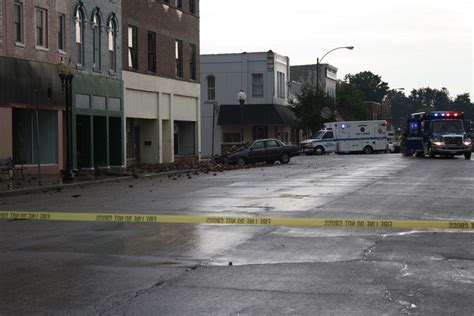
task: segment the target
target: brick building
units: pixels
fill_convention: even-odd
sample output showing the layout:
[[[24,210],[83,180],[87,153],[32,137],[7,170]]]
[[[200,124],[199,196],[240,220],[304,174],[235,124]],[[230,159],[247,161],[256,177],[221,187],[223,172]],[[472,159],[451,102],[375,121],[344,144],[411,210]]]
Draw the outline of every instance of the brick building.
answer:
[[[72,112],[73,163],[75,168],[88,169],[119,167],[124,166],[123,143],[123,86],[121,64],[121,24],[122,0],[72,0],[69,13],[72,22],[68,28],[71,38],[71,61],[75,68],[75,72],[72,87]]]
[[[122,58],[124,87],[124,105],[126,128],[124,135],[126,140],[126,155],[128,163],[141,162],[150,163],[173,162],[176,156],[191,156],[200,157],[200,112],[199,103],[200,95],[199,72],[199,0],[177,0],[169,1],[129,0],[123,2],[122,43]]]
[[[61,57],[68,58],[67,50],[70,44],[70,34],[66,31],[71,21],[70,12],[67,1],[51,0],[8,0],[0,2],[0,158],[12,157],[15,161],[25,164],[27,173],[36,171],[35,165],[39,161],[43,164],[42,172],[49,173],[58,173],[64,166],[63,148],[65,147],[63,134],[64,110],[64,96],[57,70],[57,65],[60,61]],[[38,108],[38,124],[36,124],[36,104]],[[38,153],[37,140],[39,140],[39,158]]]
[[[388,98],[385,98],[382,102],[366,101],[365,102],[366,105],[368,110],[369,115],[369,119],[374,120],[390,120],[392,119],[391,112],[390,101],[389,103]]]

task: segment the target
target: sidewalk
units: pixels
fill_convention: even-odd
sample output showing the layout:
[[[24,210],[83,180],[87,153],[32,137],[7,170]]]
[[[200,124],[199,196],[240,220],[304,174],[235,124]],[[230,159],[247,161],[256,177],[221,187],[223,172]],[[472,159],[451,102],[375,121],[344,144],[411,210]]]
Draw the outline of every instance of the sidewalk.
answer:
[[[31,175],[25,175],[25,180],[19,179],[15,179],[9,180],[3,177],[0,181],[0,197],[12,196],[56,190],[61,190],[65,188],[90,185],[99,184],[108,182],[125,181],[142,177],[146,178],[162,176],[170,176],[184,174],[192,175],[206,174],[220,172],[227,170],[239,169],[239,167],[222,164],[212,161],[201,161],[182,159],[174,163],[160,164],[153,165],[151,164],[137,164],[130,167],[121,175],[115,174],[81,174],[72,182],[63,182],[60,175],[48,176],[41,176],[41,187],[40,185],[37,176]],[[242,168],[250,168],[258,165],[249,165]]]
[[[43,175],[41,178],[41,186],[37,176],[33,175],[25,175],[25,180],[16,178],[10,180],[3,178],[0,181],[0,197],[19,195],[52,190],[60,190],[63,188],[101,183],[112,181],[128,179],[133,178],[130,176],[123,176],[101,175],[97,176],[93,175],[82,175],[75,179],[75,181],[64,183],[60,175]]]

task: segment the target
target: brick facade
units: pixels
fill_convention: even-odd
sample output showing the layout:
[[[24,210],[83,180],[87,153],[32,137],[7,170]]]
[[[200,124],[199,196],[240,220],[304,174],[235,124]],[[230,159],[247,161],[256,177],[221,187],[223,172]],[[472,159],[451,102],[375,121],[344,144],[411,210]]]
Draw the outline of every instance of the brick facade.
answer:
[[[3,47],[4,21],[4,12],[5,2],[1,2],[3,3],[0,3],[0,54],[3,54]]]
[[[381,102],[365,101],[365,103],[367,107],[369,115],[369,119],[374,120],[389,119],[391,110],[390,109],[390,104],[387,102]]]
[[[156,32],[156,75],[168,78],[177,79],[175,71],[175,41],[179,40],[183,41],[183,76],[182,80],[190,81],[190,70],[191,48],[190,44],[196,45],[196,80],[191,80],[194,82],[199,82],[199,43],[200,39],[199,34],[200,30],[199,21],[199,0],[194,1],[196,6],[194,14],[190,12],[190,0],[183,0],[182,10],[175,7],[175,1],[171,1],[168,5],[164,1],[142,0],[128,0],[123,3],[122,44],[123,49],[122,53],[123,69],[146,74],[151,74],[148,70],[148,44],[147,37],[148,31]],[[138,70],[130,68],[128,64],[128,25],[137,27],[138,57]]]
[[[6,0],[0,2],[0,113],[0,125],[2,125],[2,139],[0,143],[0,156],[13,158],[17,162],[25,163],[27,172],[37,170],[28,167],[36,164],[39,159],[41,163],[49,166],[41,169],[43,173],[57,173],[64,168],[64,155],[65,141],[63,128],[64,124],[64,94],[61,88],[61,82],[57,72],[57,65],[63,57],[68,58],[70,35],[67,31],[71,22],[69,1],[59,0]],[[44,16],[44,40],[42,46],[38,48],[36,36],[37,16],[36,8],[42,9]],[[15,3],[22,3],[22,23],[21,42],[16,42]],[[64,37],[65,45],[64,50],[59,50],[59,15],[64,15]],[[36,104],[39,108],[38,115],[39,119],[38,130],[32,129]],[[36,141],[36,135],[40,140],[39,157],[31,149]]]
[[[66,51],[68,51],[68,44],[70,44],[70,37],[67,29],[71,22],[70,11],[68,5],[68,1],[54,0],[22,0],[23,6],[24,36],[24,45],[19,45],[15,43],[15,28],[14,19],[15,15],[14,0],[5,0],[3,9],[4,11],[4,23],[3,40],[4,50],[0,52],[2,56],[30,60],[52,64],[58,64],[62,56],[67,56],[67,52],[60,52],[58,49],[58,33],[59,27],[58,14],[64,14],[66,19],[65,23],[66,27]],[[35,28],[36,19],[35,10],[36,7],[47,10],[47,45],[46,49],[41,49],[36,47]]]

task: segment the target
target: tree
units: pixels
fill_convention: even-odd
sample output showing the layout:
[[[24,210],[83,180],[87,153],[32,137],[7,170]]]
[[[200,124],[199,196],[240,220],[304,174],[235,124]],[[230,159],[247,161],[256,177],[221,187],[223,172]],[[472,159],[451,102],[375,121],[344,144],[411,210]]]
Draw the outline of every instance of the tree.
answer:
[[[368,120],[368,109],[364,101],[364,96],[362,92],[353,85],[343,81],[338,81],[336,88],[337,93],[336,102],[336,109],[339,114],[346,120]]]
[[[391,90],[387,94],[390,102],[391,108],[391,114],[393,119],[393,123],[398,127],[401,127],[405,125],[407,119],[412,113],[417,112],[417,106],[413,103],[411,101],[403,92],[396,90]]]
[[[474,105],[471,100],[470,97],[469,93],[463,93],[465,94],[458,95],[453,102],[453,110],[457,111],[464,112],[466,121],[467,120],[474,120]]]
[[[305,83],[302,88],[301,93],[297,96],[297,100],[293,102],[290,106],[298,119],[299,119],[299,128],[303,130],[307,134],[320,129],[325,121],[321,116],[321,108],[328,107],[333,110],[335,109],[334,99],[321,91],[317,91],[316,87],[308,83]],[[333,116],[329,121],[334,120]]]
[[[450,97],[448,89],[444,88],[440,90],[427,87],[425,88],[413,89],[410,94],[409,98],[412,103],[416,105],[417,110],[424,110],[428,109],[435,110],[450,110],[452,105],[452,101]]]
[[[459,95],[455,98],[454,103],[458,105],[469,106],[472,104],[469,93],[466,93]]]
[[[365,71],[354,75],[349,74],[345,76],[345,81],[346,81],[357,88],[362,92],[364,97],[364,101],[368,101],[381,102],[383,98],[387,93],[389,89],[388,83],[382,81],[381,77],[369,71]]]

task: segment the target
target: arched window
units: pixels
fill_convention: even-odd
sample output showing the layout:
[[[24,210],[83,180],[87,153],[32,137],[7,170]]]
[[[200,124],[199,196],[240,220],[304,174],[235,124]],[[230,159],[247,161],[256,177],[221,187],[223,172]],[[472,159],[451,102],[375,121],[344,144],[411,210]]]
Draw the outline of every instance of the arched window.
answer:
[[[116,71],[116,65],[117,51],[116,53],[117,45],[117,41],[118,23],[115,14],[113,14],[109,17],[108,26],[108,40],[109,62],[109,69],[113,71]]]
[[[100,11],[97,7],[94,11],[92,19],[93,41],[93,67],[96,69],[101,69],[101,50],[102,20]]]
[[[215,77],[211,75],[207,77],[207,82],[208,96],[208,100],[215,100],[216,94]]]
[[[79,6],[76,10],[74,20],[75,18],[75,39],[77,56],[78,60],[78,64],[84,65],[84,36],[85,16],[85,12],[83,7]]]

